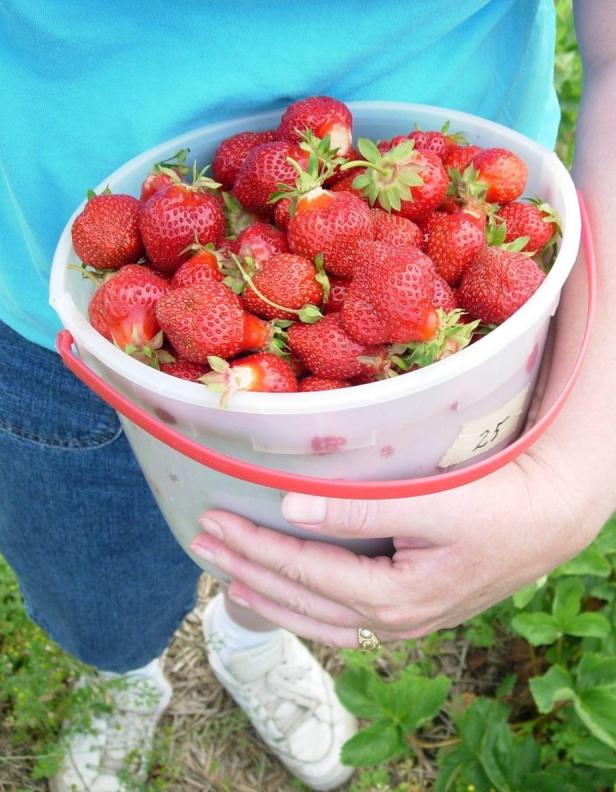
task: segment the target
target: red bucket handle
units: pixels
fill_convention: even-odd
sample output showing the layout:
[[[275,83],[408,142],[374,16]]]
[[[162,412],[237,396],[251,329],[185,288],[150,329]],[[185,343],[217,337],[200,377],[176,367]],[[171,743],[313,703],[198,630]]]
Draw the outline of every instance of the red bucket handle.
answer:
[[[587,314],[583,340],[571,373],[556,401],[537,423],[510,445],[493,455],[470,466],[428,477],[382,481],[348,480],[306,476],[260,466],[225,455],[179,433],[134,404],[93,371],[73,353],[73,338],[67,330],[59,331],[56,345],[65,365],[85,384],[108,404],[139,427],[175,450],[207,467],[227,475],[256,484],[287,491],[328,497],[358,499],[381,499],[402,498],[428,494],[454,488],[472,482],[493,472],[513,460],[531,446],[550,426],[562,408],[578,376],[589,342],[596,301],[596,264],[587,211],[581,196],[578,192],[582,222],[582,239],[588,284]]]

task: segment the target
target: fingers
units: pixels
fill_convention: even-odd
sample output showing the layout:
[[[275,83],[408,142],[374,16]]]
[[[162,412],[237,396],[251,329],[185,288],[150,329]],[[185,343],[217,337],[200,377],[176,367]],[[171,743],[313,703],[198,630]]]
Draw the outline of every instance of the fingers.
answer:
[[[247,606],[266,619],[303,638],[324,644],[344,648],[358,649],[358,636],[357,629],[347,628],[327,624],[309,616],[294,612],[274,601],[238,582],[233,582],[228,590],[228,595],[242,606]],[[381,632],[376,635],[381,640],[391,640],[397,637]]]
[[[205,532],[222,542],[229,551],[319,596],[357,612],[364,621],[371,620],[379,606],[386,606],[400,599],[400,587],[404,574],[403,563],[395,564],[389,557],[370,558],[356,555],[347,549],[321,542],[303,540],[261,527],[257,527],[245,519],[225,512],[211,511],[206,513],[200,521]],[[192,547],[193,551],[199,553],[199,537]],[[264,579],[259,583],[261,591],[269,583]]]
[[[323,597],[269,570],[255,564],[230,550],[221,542],[208,534],[203,534],[194,539],[191,548],[195,554],[209,561],[230,575],[234,580],[244,584],[254,591],[298,614],[314,614],[321,622],[340,627],[358,628],[364,621],[358,613]]]

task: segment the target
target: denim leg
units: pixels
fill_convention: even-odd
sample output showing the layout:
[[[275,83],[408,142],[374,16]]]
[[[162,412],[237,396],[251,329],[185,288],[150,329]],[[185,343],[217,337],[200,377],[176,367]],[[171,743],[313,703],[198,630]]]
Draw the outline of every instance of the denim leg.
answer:
[[[193,605],[200,570],[179,547],[162,518],[119,425],[116,414],[65,369],[58,355],[30,343],[0,322],[0,551],[17,574],[29,615],[69,653],[103,670],[121,672],[142,666],[163,651],[175,629]]]

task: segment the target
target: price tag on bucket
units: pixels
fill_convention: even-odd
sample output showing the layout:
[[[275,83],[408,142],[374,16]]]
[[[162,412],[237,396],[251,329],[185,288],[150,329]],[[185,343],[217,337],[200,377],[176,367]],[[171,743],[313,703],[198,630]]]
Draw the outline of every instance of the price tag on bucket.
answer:
[[[438,466],[443,469],[462,462],[489,451],[507,439],[518,429],[522,417],[528,391],[528,386],[517,395],[497,409],[486,415],[463,424],[460,434],[441,459]]]

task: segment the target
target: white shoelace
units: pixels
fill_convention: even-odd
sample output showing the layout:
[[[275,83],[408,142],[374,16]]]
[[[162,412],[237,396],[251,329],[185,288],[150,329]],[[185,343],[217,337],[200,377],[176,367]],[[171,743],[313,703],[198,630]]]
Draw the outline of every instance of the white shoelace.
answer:
[[[311,691],[308,684],[305,691],[299,691],[297,687],[311,670],[310,665],[297,665],[285,664],[271,669],[265,676],[246,688],[248,695],[248,706],[259,715],[259,719],[264,725],[269,737],[282,749],[296,730],[309,718],[315,716],[318,708],[322,703]]]

